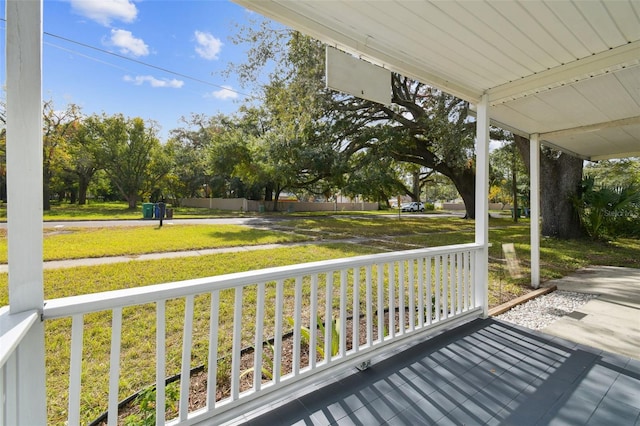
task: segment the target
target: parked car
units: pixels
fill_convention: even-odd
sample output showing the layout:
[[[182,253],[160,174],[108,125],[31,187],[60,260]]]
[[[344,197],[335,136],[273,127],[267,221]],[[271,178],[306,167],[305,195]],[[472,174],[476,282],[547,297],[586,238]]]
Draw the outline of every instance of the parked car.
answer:
[[[424,203],[420,202],[412,202],[410,203],[406,203],[401,205],[401,211],[406,212],[404,211],[413,212],[424,212],[425,208]]]

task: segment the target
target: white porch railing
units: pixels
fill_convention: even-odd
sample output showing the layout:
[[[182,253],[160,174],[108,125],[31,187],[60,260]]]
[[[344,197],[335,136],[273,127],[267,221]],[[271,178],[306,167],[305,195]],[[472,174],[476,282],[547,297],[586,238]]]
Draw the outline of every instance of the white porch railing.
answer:
[[[189,406],[191,380],[180,380],[177,413],[168,423],[193,424],[214,418],[220,423],[326,376],[335,374],[336,369],[359,365],[380,352],[453,322],[474,318],[482,314],[478,292],[484,292],[485,283],[474,283],[474,264],[483,247],[473,243],[309,263],[143,287],[63,298],[45,301],[43,319],[71,318],[67,420],[69,425],[81,424],[83,389],[88,385],[81,379],[88,374],[83,368],[83,355],[88,358],[83,333],[91,324],[94,313],[106,313],[110,320],[110,354],[108,360],[108,425],[117,424],[120,382],[129,372],[121,370],[124,334],[135,313],[148,310],[155,319],[155,354],[152,348],[146,365],[155,366],[155,383],[164,383],[171,363],[178,364],[181,377],[190,377],[194,352],[206,345],[206,405],[194,409]],[[0,416],[3,424],[11,424],[12,401],[9,395],[19,379],[11,375],[11,363],[21,339],[16,335],[15,344],[5,347],[3,337],[0,391],[3,401]],[[176,350],[168,342],[168,328],[180,327],[181,341],[180,361],[169,360],[168,352]],[[167,396],[164,386],[157,386],[156,402],[158,424],[164,424]],[[39,318],[37,313],[29,313],[15,328],[18,334]],[[128,352],[134,344],[151,346],[146,342],[126,342]],[[176,315],[183,319],[181,324],[175,324]]]
[[[20,361],[25,359],[20,353],[24,349],[21,344],[30,331],[33,325],[40,320],[40,313],[36,311],[23,312],[18,314],[10,314],[9,306],[0,308],[0,425],[11,425],[20,424],[20,419],[24,417],[20,415],[20,411],[30,409],[29,404],[19,400],[19,386],[24,386],[25,382],[20,383],[20,378],[18,374]]]

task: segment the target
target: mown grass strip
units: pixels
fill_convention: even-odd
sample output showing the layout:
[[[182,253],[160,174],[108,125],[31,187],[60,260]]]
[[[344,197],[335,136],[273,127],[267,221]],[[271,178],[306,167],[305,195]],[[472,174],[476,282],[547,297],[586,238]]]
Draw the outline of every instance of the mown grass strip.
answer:
[[[90,200],[87,204],[82,205],[52,202],[51,209],[43,212],[43,220],[48,221],[98,220],[100,221],[109,220],[129,220],[142,219],[142,203],[139,203],[135,209],[129,209],[127,203],[123,202],[101,202]],[[206,218],[252,216],[258,213],[202,208],[175,206],[168,204],[168,208],[173,209],[173,218]],[[0,203],[0,220],[6,220],[6,204]]]
[[[309,240],[309,237],[288,233],[259,229],[237,225],[177,225],[173,226],[153,227],[148,226],[132,227],[76,228],[66,228],[44,229],[44,261],[129,255],[133,256],[148,253],[154,253],[212,248],[247,246],[266,244],[299,242]],[[0,229],[0,263],[7,263],[7,241],[5,229]]]

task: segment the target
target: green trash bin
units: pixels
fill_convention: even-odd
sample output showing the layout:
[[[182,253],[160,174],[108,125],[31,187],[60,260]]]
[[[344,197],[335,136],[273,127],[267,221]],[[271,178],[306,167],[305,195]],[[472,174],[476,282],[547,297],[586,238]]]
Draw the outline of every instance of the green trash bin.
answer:
[[[265,211],[265,206],[261,204],[260,206],[259,204],[259,213],[264,213]]]
[[[143,219],[153,219],[153,212],[154,204],[152,203],[143,203],[142,205],[142,209]]]

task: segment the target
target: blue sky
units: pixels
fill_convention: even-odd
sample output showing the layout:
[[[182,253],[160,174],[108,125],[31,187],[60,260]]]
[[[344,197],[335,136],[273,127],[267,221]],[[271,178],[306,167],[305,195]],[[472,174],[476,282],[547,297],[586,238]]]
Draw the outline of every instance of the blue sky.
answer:
[[[178,118],[195,113],[211,116],[219,113],[230,114],[236,111],[250,89],[242,89],[234,77],[225,78],[221,72],[232,62],[245,62],[247,46],[235,46],[228,37],[236,30],[235,25],[246,25],[250,19],[258,16],[227,0],[192,1],[150,0],[137,1],[127,0],[44,0],[44,31],[43,48],[43,100],[53,99],[56,109],[63,109],[69,102],[79,105],[84,113],[116,113],[156,120],[161,126],[160,137],[164,140],[171,129],[181,126]],[[89,48],[63,39],[91,46],[183,75],[179,76]],[[2,20],[2,56],[4,62],[5,24]],[[5,19],[5,1],[0,0],[1,16]],[[0,76],[3,87],[5,83],[5,68],[3,64]],[[205,81],[198,82],[183,76]]]

